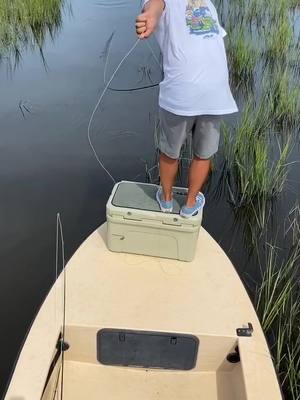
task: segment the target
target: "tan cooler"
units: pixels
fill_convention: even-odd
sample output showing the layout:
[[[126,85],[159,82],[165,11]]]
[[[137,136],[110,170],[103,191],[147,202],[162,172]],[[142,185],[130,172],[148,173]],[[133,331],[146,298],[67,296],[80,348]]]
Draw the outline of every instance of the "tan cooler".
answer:
[[[180,208],[184,203],[187,189],[174,187],[173,191],[174,199],[174,209],[172,213],[162,213],[156,201],[155,196],[158,186],[150,184],[122,181],[114,186],[112,193],[107,203],[107,245],[110,250],[116,252],[122,252],[154,256],[189,261],[193,260],[202,219],[202,210],[195,216],[188,219],[180,217],[179,212]]]

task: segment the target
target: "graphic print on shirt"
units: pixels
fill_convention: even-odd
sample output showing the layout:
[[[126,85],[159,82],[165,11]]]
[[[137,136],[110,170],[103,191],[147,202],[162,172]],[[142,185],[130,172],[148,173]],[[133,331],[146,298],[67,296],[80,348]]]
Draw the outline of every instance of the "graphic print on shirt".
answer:
[[[189,0],[186,9],[186,23],[190,30],[190,34],[202,35],[205,37],[210,37],[219,34],[219,29],[217,21],[213,17],[211,12],[205,1],[206,0]]]

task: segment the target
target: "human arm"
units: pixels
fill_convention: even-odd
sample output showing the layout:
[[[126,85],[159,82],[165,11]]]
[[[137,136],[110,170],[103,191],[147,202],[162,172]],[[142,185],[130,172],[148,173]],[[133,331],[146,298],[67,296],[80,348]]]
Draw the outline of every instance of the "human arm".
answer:
[[[164,0],[148,0],[145,5],[142,12],[136,19],[136,30],[137,34],[140,39],[147,38],[154,32],[165,7],[165,3]]]

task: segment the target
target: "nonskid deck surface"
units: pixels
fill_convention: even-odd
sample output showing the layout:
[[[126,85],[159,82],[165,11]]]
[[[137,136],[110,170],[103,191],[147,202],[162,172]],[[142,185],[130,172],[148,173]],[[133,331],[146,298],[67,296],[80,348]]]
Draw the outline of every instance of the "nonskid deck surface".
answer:
[[[201,399],[210,400],[239,400],[232,391],[233,383],[231,379],[230,373],[222,373],[222,376],[217,376],[216,372],[181,372],[135,369],[128,369],[120,367],[111,367],[101,366],[93,364],[70,361],[65,363],[64,378],[64,400],[81,400],[85,399],[92,400],[106,399],[113,400],[139,400],[143,399],[152,400],[156,399],[171,400],[197,400]]]

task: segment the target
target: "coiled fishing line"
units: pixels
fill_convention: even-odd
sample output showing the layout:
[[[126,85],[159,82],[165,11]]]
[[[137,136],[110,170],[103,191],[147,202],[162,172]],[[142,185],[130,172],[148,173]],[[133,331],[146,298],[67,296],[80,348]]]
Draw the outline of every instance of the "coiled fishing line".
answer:
[[[115,185],[116,181],[109,171],[106,168],[103,163],[100,159],[95,149],[91,139],[91,127],[95,114],[101,103],[109,87],[115,76],[123,64],[130,55],[134,50],[140,41],[142,39],[137,39],[137,40],[131,48],[125,55],[120,62],[114,71],[106,85],[97,102],[92,113],[88,124],[87,135],[89,144],[96,159],[99,164],[102,168],[107,174]]]
[[[96,104],[92,113],[88,124],[87,133],[88,142],[91,149],[97,161],[100,166],[106,173],[110,178],[115,185],[116,181],[112,175],[104,165],[100,159],[96,151],[91,139],[91,128],[92,124],[95,114],[99,107],[111,83],[121,67],[126,60],[131,54],[142,39],[137,39],[133,46],[131,48],[125,55],[120,62],[112,74],[109,80],[106,84]],[[159,67],[160,63],[155,54],[150,44],[146,42],[146,43]]]

